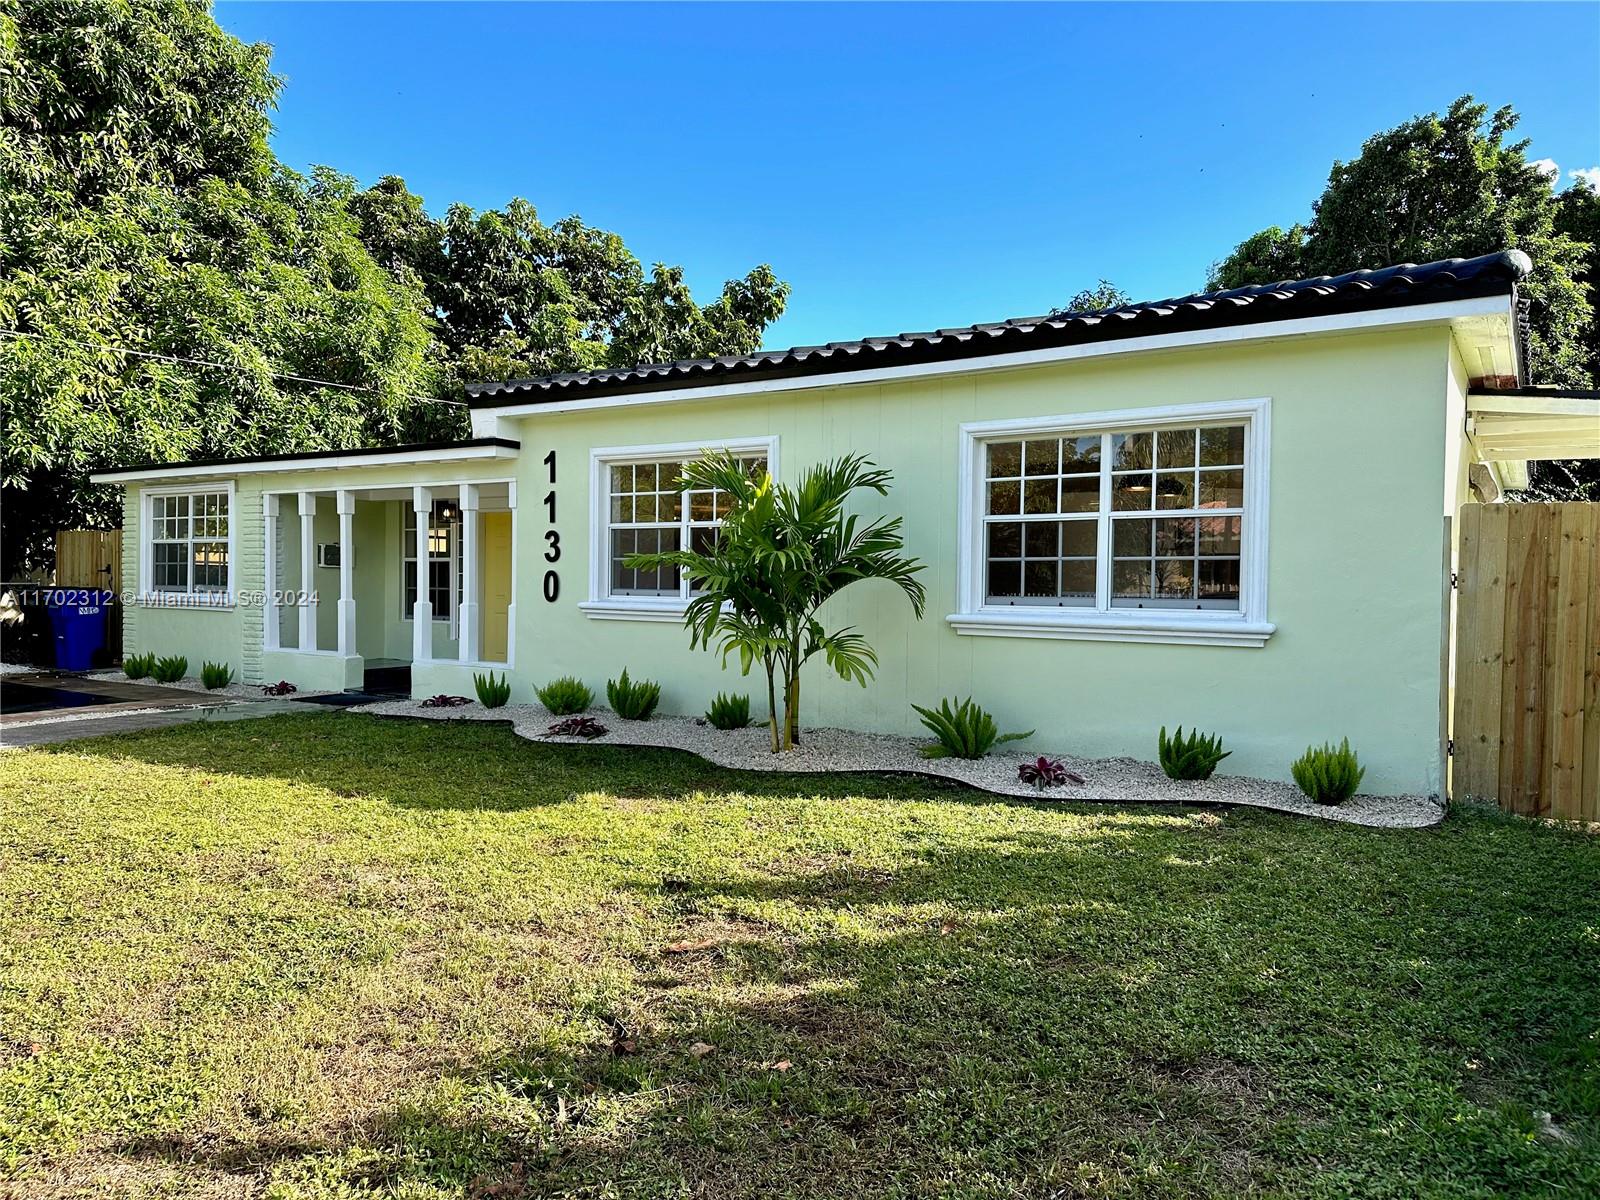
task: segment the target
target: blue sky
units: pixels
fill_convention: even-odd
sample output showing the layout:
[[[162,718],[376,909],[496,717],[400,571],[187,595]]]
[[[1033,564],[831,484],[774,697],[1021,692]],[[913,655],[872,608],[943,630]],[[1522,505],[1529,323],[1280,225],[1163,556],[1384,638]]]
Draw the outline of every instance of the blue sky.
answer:
[[[436,214],[453,201],[489,208],[521,194],[549,221],[571,212],[621,235],[641,260],[683,263],[700,299],[713,299],[723,280],[766,260],[795,287],[787,316],[767,333],[768,346],[802,344],[1041,313],[1104,275],[1139,299],[1182,294],[1202,286],[1207,265],[1260,226],[1306,218],[1335,157],[1352,158],[1366,136],[1470,92],[1491,105],[1514,104],[1533,159],[1554,159],[1563,172],[1600,165],[1600,4],[1458,5],[793,5],[273,4],[222,2],[216,17],[234,35],[274,46],[274,68],[285,77],[274,145],[289,166],[328,163],[366,182],[400,173]]]

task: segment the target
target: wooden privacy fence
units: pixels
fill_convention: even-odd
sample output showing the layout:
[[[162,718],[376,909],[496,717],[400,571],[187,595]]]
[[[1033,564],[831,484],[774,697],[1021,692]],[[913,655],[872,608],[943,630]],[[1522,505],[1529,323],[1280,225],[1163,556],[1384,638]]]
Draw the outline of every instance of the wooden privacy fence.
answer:
[[[1456,797],[1492,800],[1511,813],[1571,820],[1600,821],[1600,551],[1600,504],[1470,504],[1461,510],[1453,736],[1453,792]]]
[[[56,587],[103,589],[121,593],[122,531],[64,530],[57,532],[55,582]]]

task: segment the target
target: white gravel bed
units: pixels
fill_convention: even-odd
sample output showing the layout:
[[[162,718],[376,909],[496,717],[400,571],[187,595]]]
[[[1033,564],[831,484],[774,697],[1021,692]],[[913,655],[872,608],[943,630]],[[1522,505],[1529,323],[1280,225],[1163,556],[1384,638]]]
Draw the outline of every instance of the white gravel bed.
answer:
[[[1050,754],[1086,781],[1040,792],[1016,779],[1017,765],[1039,753],[1004,747],[981,760],[927,759],[918,752],[929,740],[825,728],[804,730],[802,744],[791,752],[773,756],[765,724],[722,732],[695,718],[659,715],[646,722],[624,721],[600,705],[583,714],[594,718],[609,731],[597,739],[551,737],[546,730],[557,718],[536,702],[487,709],[475,701],[455,708],[422,708],[419,699],[366,704],[355,711],[378,715],[427,719],[510,722],[515,733],[531,741],[568,744],[631,745],[686,750],[722,767],[783,772],[900,772],[951,779],[994,794],[1028,799],[1253,806],[1364,826],[1420,829],[1442,820],[1443,808],[1433,797],[1357,795],[1338,807],[1315,804],[1290,783],[1219,774],[1207,781],[1172,781],[1153,763],[1124,758],[1088,759],[1064,753]]]
[[[25,674],[38,672],[42,669],[24,664],[0,662],[0,676],[16,674]]]
[[[198,677],[189,677],[169,683],[158,682],[152,676],[137,680],[129,679],[122,670],[108,670],[88,673],[90,678],[101,679],[112,679],[130,683],[190,691],[217,700],[263,700],[321,696],[329,694],[338,689],[301,689],[284,697],[266,696],[259,685],[242,683],[237,679],[220,689],[207,689]]]

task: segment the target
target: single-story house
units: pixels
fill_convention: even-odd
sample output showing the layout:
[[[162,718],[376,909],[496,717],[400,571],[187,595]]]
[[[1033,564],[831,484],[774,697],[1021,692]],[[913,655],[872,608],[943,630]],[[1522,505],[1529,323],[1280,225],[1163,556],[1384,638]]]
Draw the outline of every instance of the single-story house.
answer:
[[[461,442],[168,464],[96,475],[125,489],[126,648],[231,663],[247,683],[286,679],[302,687],[361,688],[367,671],[408,666],[412,695],[471,694],[474,671],[508,671],[517,703],[548,679],[571,673],[598,687],[623,669],[662,682],[662,711],[698,714],[718,689],[763,690],[690,645],[680,620],[689,592],[675,573],[629,569],[631,553],[695,543],[718,525],[723,497],[674,490],[679,465],[709,448],[727,448],[788,479],[816,461],[861,451],[894,474],[893,491],[863,510],[903,514],[907,552],[925,561],[930,613],[919,623],[891,585],[860,584],[836,599],[831,622],[857,626],[882,656],[876,679],[865,690],[808,667],[806,723],[902,733],[920,732],[911,704],[972,695],[1007,729],[1036,729],[1035,744],[1095,756],[1152,757],[1160,725],[1219,731],[1233,751],[1223,770],[1278,779],[1308,743],[1348,737],[1368,767],[1366,791],[1442,792],[1454,513],[1523,482],[1527,459],[1600,452],[1600,401],[1525,387],[1523,280],[1530,260],[1515,251],[1019,320],[731,357],[488,383],[471,388],[471,437]]]

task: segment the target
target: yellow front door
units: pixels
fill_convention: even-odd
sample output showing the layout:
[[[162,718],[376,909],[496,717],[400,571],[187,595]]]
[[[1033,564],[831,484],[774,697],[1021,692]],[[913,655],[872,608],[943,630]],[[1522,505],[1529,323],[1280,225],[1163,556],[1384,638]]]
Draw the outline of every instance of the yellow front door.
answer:
[[[508,660],[508,615],[511,596],[511,513],[490,511],[482,513],[481,545],[482,567],[481,591],[482,601],[481,658],[488,662],[504,662]]]

